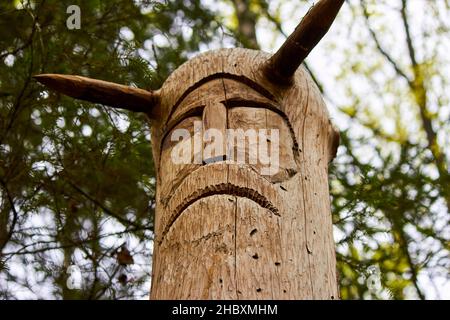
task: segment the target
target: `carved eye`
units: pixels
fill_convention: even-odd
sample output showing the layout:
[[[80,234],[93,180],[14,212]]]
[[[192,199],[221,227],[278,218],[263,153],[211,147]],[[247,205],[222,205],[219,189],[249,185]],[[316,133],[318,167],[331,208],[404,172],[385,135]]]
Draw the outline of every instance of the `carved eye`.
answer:
[[[271,166],[277,166],[276,172],[272,170],[270,174],[262,174],[270,181],[274,183],[285,181],[297,173],[298,169],[295,159],[297,150],[293,133],[290,129],[287,122],[282,116],[275,112],[266,108],[254,107],[234,107],[228,110],[228,123],[230,129],[238,130],[240,129],[249,133],[251,129],[258,133],[265,129],[267,134],[263,135],[258,134],[258,139],[251,141],[247,138],[244,144],[239,144],[235,141],[231,146],[234,150],[234,157],[241,153],[245,154],[246,160],[244,160],[261,173],[263,168],[268,167],[268,163],[261,160],[261,154],[258,154],[256,163],[250,163],[251,154],[255,149],[259,151],[266,151],[268,157],[270,161],[278,161]],[[267,143],[266,150],[261,150],[260,145]],[[272,130],[278,130],[278,135],[272,134]],[[272,139],[278,139],[278,141],[272,141]],[[260,141],[265,138],[267,141]],[[230,144],[231,140],[226,142]],[[272,152],[278,153],[278,156]]]
[[[161,182],[162,194],[166,195],[170,195],[188,174],[200,166],[202,164],[195,163],[194,144],[194,139],[186,139],[181,136],[185,135],[190,137],[194,137],[195,123],[197,122],[201,123],[202,119],[200,116],[193,116],[184,119],[171,129],[166,136],[163,142],[160,162]],[[191,150],[189,154],[183,153],[183,151]],[[176,147],[180,151],[177,155],[177,151]]]

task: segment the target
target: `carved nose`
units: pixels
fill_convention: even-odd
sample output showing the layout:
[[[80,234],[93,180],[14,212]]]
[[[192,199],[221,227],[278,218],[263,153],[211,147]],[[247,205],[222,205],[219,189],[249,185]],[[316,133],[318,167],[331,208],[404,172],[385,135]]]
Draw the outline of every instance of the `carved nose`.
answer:
[[[227,118],[227,110],[224,104],[220,102],[210,102],[204,107],[202,122],[203,120],[203,163],[205,164],[222,161],[226,161],[226,140]]]

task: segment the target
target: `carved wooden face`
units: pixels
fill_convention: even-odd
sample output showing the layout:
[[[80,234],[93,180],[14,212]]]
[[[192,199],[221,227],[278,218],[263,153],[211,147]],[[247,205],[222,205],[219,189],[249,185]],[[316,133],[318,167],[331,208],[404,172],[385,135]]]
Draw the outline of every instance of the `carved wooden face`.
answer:
[[[297,175],[301,164],[303,150],[306,146],[303,140],[303,130],[310,128],[320,128],[316,135],[317,141],[327,141],[310,147],[324,149],[307,153],[321,154],[317,161],[326,167],[332,156],[336,134],[329,120],[326,109],[315,86],[303,69],[298,69],[293,86],[279,87],[266,80],[259,70],[261,65],[268,58],[264,53],[243,49],[225,49],[201,55],[184,64],[171,75],[161,90],[161,109],[165,112],[159,126],[154,124],[152,134],[153,149],[158,171],[157,214],[159,207],[164,207],[164,215],[157,218],[156,229],[157,239],[162,240],[180,215],[198,200],[218,195],[237,195],[248,198],[260,207],[269,208],[276,214],[283,210],[277,194],[289,192],[283,189],[283,184]],[[218,142],[213,139],[206,141],[208,128],[223,136],[223,149],[207,155],[205,150],[209,144]],[[256,132],[256,140],[244,135],[244,144],[240,143],[233,135],[240,130],[245,133]],[[257,157],[263,142],[271,163]],[[183,163],[177,163],[174,155],[179,148],[186,153]],[[179,139],[179,131],[187,135],[190,139]],[[245,156],[244,162],[237,162],[239,153]],[[259,136],[260,130],[266,130],[266,135]],[[256,149],[256,159],[251,159]],[[273,129],[278,135],[270,134]]]
[[[266,79],[261,69],[268,56],[260,52],[243,49],[225,49],[200,55],[184,64],[172,74],[163,86],[161,92],[162,121],[152,124],[152,141],[158,181],[155,229],[154,275],[152,289],[152,298],[240,298],[239,287],[247,287],[245,298],[298,298],[312,296],[309,288],[302,288],[309,261],[325,266],[318,269],[315,279],[326,279],[325,273],[334,274],[334,251],[331,226],[327,171],[337,145],[337,134],[330,122],[325,105],[314,83],[301,67],[296,73],[291,86],[279,86]],[[278,129],[278,171],[268,173],[260,170],[268,163],[238,163],[220,153],[204,158],[204,146],[208,143],[200,139],[202,147],[195,149],[195,135],[200,138],[209,127],[221,132],[231,129],[251,130]],[[182,144],[191,145],[187,163],[173,163],[173,152]],[[281,277],[283,285],[269,291],[257,287],[260,279]],[[336,295],[336,287],[328,279],[316,285],[323,287],[328,296]],[[317,243],[326,243],[326,253],[310,257]],[[251,143],[234,147],[235,155],[240,147],[249,161],[251,150]],[[177,130],[184,130],[192,140],[170,139]],[[252,279],[247,279],[248,272],[239,271],[240,267],[249,268],[257,262],[258,268],[251,270]],[[183,286],[187,291],[180,291],[176,279],[183,279]],[[298,248],[296,253],[288,253],[280,248]],[[318,227],[330,230],[325,233],[316,231]],[[200,276],[192,277],[192,270],[196,270]],[[196,123],[202,126],[196,132]],[[312,200],[321,196],[321,202]]]

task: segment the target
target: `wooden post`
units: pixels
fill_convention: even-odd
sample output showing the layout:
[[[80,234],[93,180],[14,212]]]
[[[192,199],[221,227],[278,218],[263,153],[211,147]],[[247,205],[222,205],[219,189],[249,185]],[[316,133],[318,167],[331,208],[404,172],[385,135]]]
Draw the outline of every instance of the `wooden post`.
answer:
[[[55,75],[41,76],[38,80],[71,96],[97,102],[102,99],[91,87],[100,88],[107,104],[117,106],[115,94],[131,95],[138,98],[122,107],[135,111],[145,112],[151,120],[153,156],[156,164],[157,184],[154,251],[151,299],[338,299],[335,253],[327,176],[328,165],[335,155],[339,136],[331,123],[323,100],[316,86],[300,64],[327,31],[344,0],[322,0],[311,10],[277,53],[271,56],[262,52],[245,49],[226,49],[209,52],[192,59],[173,72],[159,91],[148,93],[112,84],[111,94],[104,93],[108,86],[91,79],[77,78],[77,86],[63,90],[49,80]],[[261,157],[265,150],[269,156],[269,161]],[[293,58],[299,47],[299,58]]]

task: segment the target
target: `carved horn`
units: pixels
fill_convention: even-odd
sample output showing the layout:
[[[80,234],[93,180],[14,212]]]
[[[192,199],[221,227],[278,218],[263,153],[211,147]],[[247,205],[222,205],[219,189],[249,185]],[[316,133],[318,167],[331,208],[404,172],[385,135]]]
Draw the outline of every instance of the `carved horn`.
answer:
[[[105,81],[78,76],[71,75],[49,74],[34,75],[35,79],[49,88],[74,98],[87,101],[107,105],[116,108],[120,108],[136,112],[142,112],[147,114],[152,118],[156,118],[154,107],[159,103],[159,91],[149,91],[142,89],[127,86]]]
[[[345,0],[321,0],[311,8],[296,28],[294,32],[290,35],[281,47],[268,61],[264,66],[264,70],[265,74],[269,80],[275,83],[290,84],[293,76],[296,70],[327,32],[332,24]]]

